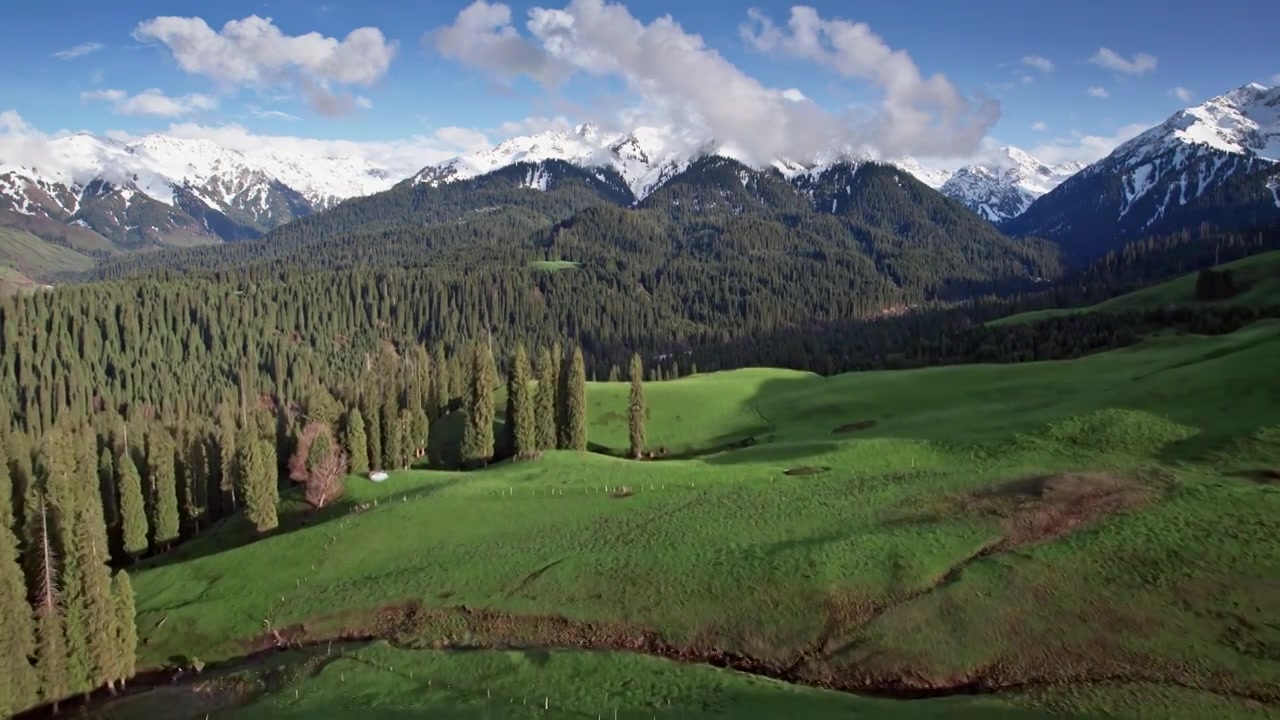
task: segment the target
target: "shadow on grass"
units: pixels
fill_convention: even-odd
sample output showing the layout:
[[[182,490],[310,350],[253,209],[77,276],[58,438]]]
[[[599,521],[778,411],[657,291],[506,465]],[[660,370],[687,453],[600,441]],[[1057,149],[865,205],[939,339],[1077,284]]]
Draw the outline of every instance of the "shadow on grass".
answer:
[[[228,551],[260,540],[287,535],[311,527],[321,526],[331,521],[348,516],[360,503],[348,493],[333,503],[315,510],[302,500],[302,488],[293,486],[281,494],[278,527],[265,533],[258,533],[243,512],[224,518],[201,531],[198,535],[166,552],[143,559],[133,565],[131,569],[144,570],[173,565]],[[458,478],[443,479],[430,484],[418,485],[401,493],[388,493],[395,498],[418,499],[432,495],[464,480],[460,474]],[[358,476],[352,476],[347,479],[348,488],[354,483],[370,482]]]

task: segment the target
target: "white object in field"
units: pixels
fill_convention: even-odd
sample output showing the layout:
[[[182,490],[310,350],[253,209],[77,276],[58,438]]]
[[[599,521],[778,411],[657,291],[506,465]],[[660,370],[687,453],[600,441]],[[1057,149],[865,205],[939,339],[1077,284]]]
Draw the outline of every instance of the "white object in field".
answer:
[[[376,471],[369,474],[369,479],[374,482],[381,482],[385,480],[389,477],[388,473],[384,471]]]

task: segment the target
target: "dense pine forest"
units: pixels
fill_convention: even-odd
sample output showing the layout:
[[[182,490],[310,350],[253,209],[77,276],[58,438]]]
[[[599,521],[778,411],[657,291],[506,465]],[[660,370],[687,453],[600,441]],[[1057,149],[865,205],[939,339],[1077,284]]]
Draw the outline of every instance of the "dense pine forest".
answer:
[[[905,175],[884,168],[823,174],[800,191],[766,172],[749,175],[729,160],[710,162],[631,209],[622,184],[565,166],[548,192],[511,192],[524,169],[500,172],[468,191],[407,185],[285,226],[261,242],[133,256],[103,266],[94,281],[0,300],[0,472],[0,586],[5,608],[30,608],[0,616],[0,714],[115,685],[132,675],[136,638],[127,568],[241,511],[260,534],[278,529],[281,503],[291,490],[313,509],[336,502],[346,473],[421,465],[469,470],[505,458],[528,459],[549,448],[587,449],[584,390],[587,380],[631,380],[629,456],[645,457],[643,383],[714,370],[767,365],[832,373],[856,369],[1067,358],[1131,343],[1161,327],[1207,334],[1230,331],[1280,308],[1184,307],[1052,317],[1034,323],[988,326],[990,320],[1022,311],[1090,304],[1177,275],[1280,246],[1274,228],[1242,233],[1187,232],[1137,242],[1072,271],[1048,242],[1010,240]],[[1229,278],[1205,277],[1205,297],[1232,291]],[[494,410],[505,384],[505,413]]]

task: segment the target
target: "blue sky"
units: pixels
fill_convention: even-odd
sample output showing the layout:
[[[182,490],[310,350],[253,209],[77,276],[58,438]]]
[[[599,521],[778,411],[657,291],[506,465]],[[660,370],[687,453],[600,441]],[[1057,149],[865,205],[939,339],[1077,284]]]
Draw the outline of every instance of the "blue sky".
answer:
[[[136,134],[180,128],[187,134],[322,138],[374,143],[414,143],[412,152],[445,154],[566,121],[655,122],[697,117],[715,135],[775,136],[782,127],[792,139],[760,141],[760,152],[799,152],[793,138],[842,134],[892,153],[959,160],[997,142],[1041,150],[1056,159],[1092,155],[1177,109],[1248,82],[1280,84],[1280,53],[1274,49],[1280,6],[1254,0],[1077,2],[988,0],[979,4],[937,0],[850,3],[813,0],[796,16],[791,3],[759,0],[749,3],[638,0],[603,7],[600,0],[496,4],[439,1],[293,0],[200,2],[141,0],[41,3],[19,0],[2,11],[7,41],[0,45],[0,108],[45,134],[67,129]],[[248,31],[229,39],[225,23],[259,16]],[[541,8],[537,30],[528,26],[530,8]],[[638,51],[626,39],[644,33]],[[292,40],[312,32],[329,39]],[[781,92],[805,101],[778,102]],[[658,20],[669,13],[679,28]]]

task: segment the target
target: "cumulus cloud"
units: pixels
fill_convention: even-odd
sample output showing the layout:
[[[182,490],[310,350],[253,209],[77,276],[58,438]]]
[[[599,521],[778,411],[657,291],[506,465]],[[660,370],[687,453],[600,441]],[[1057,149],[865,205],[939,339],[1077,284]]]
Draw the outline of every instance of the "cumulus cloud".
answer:
[[[69,60],[81,57],[96,52],[105,48],[104,44],[96,42],[86,42],[52,53],[53,57],[64,60]]]
[[[200,17],[161,16],[139,23],[133,34],[137,40],[158,42],[167,47],[183,71],[209,78],[225,89],[245,86],[259,88],[284,85],[298,87],[316,112],[330,116],[346,113],[359,106],[359,97],[330,89],[334,85],[371,86],[385,75],[397,51],[397,43],[386,39],[378,28],[358,27],[341,40],[314,32],[296,36],[285,35],[270,19],[253,15],[241,20],[231,20],[217,32]]]
[[[1131,60],[1127,60],[1113,50],[1103,47],[1088,60],[1097,66],[1120,73],[1134,75],[1140,75],[1154,70],[1157,66],[1158,59],[1154,56],[1144,53],[1136,53]]]
[[[1048,59],[1038,55],[1029,55],[1023,57],[1020,62],[1025,65],[1045,73],[1051,72],[1055,66],[1053,62]]]
[[[1180,101],[1185,102],[1190,102],[1193,97],[1192,91],[1184,87],[1179,86],[1172,88],[1169,92],[1169,94]]]
[[[1078,162],[1091,163],[1104,157],[1124,142],[1133,138],[1152,127],[1151,123],[1135,123],[1123,126],[1111,135],[1087,135],[1076,132],[1067,137],[1055,138],[1048,143],[1029,149],[1030,154],[1048,164],[1057,164],[1067,162]]]
[[[495,135],[505,138],[522,135],[528,135],[551,131],[567,131],[575,126],[567,117],[561,115],[556,117],[534,116],[525,118],[521,120],[504,122],[491,131]]]
[[[1109,97],[1109,93],[1104,87],[1092,86],[1087,89],[1087,93],[1091,96],[1101,98],[1105,98]]]
[[[749,11],[750,23],[742,28],[743,37],[758,50],[776,52],[809,60],[832,69],[844,76],[869,81],[885,93],[872,132],[872,142],[887,155],[917,154],[941,157],[971,153],[1000,116],[1000,104],[993,100],[969,98],[963,95],[941,74],[925,77],[905,50],[892,49],[866,24],[840,19],[824,19],[811,7],[797,6],[792,8],[786,29],[775,26],[769,18],[757,11]]]
[[[688,33],[669,15],[646,24],[633,17],[624,5],[597,0],[572,0],[562,9],[535,7],[529,11],[524,35],[514,26],[509,6],[478,0],[460,12],[452,24],[427,33],[423,42],[444,56],[485,72],[492,80],[510,85],[520,74],[554,90],[575,74],[621,79],[640,102],[614,120],[633,123],[673,124],[689,130],[686,142],[700,144],[711,138],[733,146],[751,161],[764,163],[777,157],[808,157],[835,146],[871,145],[884,154],[967,154],[999,116],[998,102],[973,102],[963,97],[941,76],[924,79],[905,52],[891,50],[864,26],[840,20],[823,20],[809,8],[794,9],[790,31],[776,27],[761,14],[752,13],[741,33],[757,49],[803,56],[850,76],[868,80],[886,93],[880,110],[865,117],[838,117],[791,90],[770,88],[740,70],[694,34]],[[830,51],[807,39],[806,32],[819,33],[838,45]]]
[[[451,126],[440,128],[435,131],[436,137],[466,152],[471,152],[487,148],[492,144],[484,133],[474,129]]]
[[[1036,121],[1031,124],[1031,129],[1037,131],[1045,131],[1049,128],[1046,123],[1042,121]]]
[[[211,110],[217,107],[217,100],[209,96],[197,93],[189,94],[178,97],[169,97],[157,88],[151,88],[132,96],[124,91],[116,89],[82,92],[81,97],[82,102],[104,101],[111,104],[114,113],[124,115],[147,115],[165,117],[176,117],[203,110]]]

